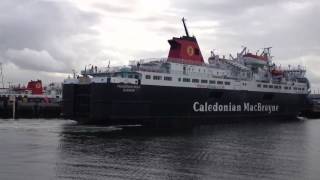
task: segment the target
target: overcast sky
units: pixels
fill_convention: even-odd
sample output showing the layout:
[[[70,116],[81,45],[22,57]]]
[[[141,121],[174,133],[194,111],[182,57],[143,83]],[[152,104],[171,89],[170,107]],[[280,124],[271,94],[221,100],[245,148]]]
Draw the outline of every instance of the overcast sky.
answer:
[[[181,18],[186,17],[190,33],[196,36],[200,45],[203,55],[207,58],[213,48],[221,55],[235,54],[241,50],[241,46],[247,46],[253,52],[264,47],[273,46],[272,51],[275,63],[285,67],[289,64],[299,64],[307,67],[307,76],[311,81],[314,88],[320,88],[320,10],[320,0],[270,0],[266,1],[250,0],[199,0],[195,1],[187,0],[119,0],[115,1],[105,0],[0,0],[0,60],[3,64],[3,72],[5,76],[5,82],[24,83],[32,79],[41,79],[46,82],[55,81],[61,81],[71,73],[73,69],[79,71],[89,64],[101,66],[107,66],[110,59],[112,65],[123,65],[134,59],[161,57],[167,57],[169,46],[167,40],[175,36],[180,36],[184,34]]]

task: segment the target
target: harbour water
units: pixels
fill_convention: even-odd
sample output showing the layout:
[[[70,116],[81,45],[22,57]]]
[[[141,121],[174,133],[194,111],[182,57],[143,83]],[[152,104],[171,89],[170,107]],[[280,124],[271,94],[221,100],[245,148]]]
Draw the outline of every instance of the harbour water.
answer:
[[[47,179],[128,179],[239,179],[245,180],[250,179],[305,179],[318,180],[320,176],[320,120],[306,120],[286,122],[266,122],[262,123],[252,122],[229,124],[219,124],[196,127],[185,131],[169,131],[165,130],[157,132],[141,130],[140,128],[98,127],[77,125],[74,121],[54,120],[39,120],[24,119],[20,120],[0,120],[0,179],[6,180]]]

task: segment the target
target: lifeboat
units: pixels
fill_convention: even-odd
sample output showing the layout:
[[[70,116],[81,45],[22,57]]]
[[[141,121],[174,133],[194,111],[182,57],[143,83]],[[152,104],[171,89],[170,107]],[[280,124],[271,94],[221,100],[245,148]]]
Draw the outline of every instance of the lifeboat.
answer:
[[[248,54],[243,55],[244,61],[246,64],[251,65],[262,66],[267,65],[268,59],[269,58],[265,55],[255,55],[251,53],[246,53]]]
[[[275,76],[281,76],[285,73],[281,70],[279,69],[273,69],[271,72],[272,75]]]

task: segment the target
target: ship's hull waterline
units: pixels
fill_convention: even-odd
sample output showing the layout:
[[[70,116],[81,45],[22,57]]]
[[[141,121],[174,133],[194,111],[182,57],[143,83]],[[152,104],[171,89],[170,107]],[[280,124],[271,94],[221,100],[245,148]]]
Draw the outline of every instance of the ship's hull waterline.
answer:
[[[124,124],[163,125],[173,125],[182,126],[197,123],[211,123],[225,121],[258,120],[263,120],[294,119],[305,106],[307,99],[307,94],[275,93],[217,89],[175,87],[144,85],[134,85],[103,83],[91,83],[89,84],[64,84],[63,91],[63,112],[65,117],[76,120],[80,123],[93,124]]]

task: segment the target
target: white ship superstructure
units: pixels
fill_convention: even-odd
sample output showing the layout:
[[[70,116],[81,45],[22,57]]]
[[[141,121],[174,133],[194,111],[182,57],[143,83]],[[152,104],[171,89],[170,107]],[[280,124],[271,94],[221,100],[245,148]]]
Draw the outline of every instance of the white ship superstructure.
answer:
[[[168,59],[170,58],[138,60],[130,62],[130,67],[119,67],[112,70],[108,69],[82,72],[83,75],[89,75],[94,77],[90,81],[97,83],[106,83],[109,77],[111,82],[116,83],[134,84],[182,87],[199,88],[218,89],[241,90],[264,92],[289,93],[308,94],[309,86],[308,81],[305,77],[306,70],[300,66],[286,69],[282,69],[278,68],[272,63],[269,48],[265,49],[265,53],[269,60],[265,64],[258,62],[262,60],[251,58],[249,64],[247,59],[243,54],[247,48],[245,48],[234,60],[222,58],[212,52],[211,56],[208,60],[209,63],[195,64],[189,62],[182,59]],[[135,72],[139,74],[130,74],[130,72]],[[134,76],[142,76],[138,78]]]

